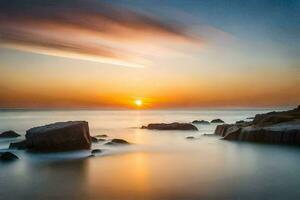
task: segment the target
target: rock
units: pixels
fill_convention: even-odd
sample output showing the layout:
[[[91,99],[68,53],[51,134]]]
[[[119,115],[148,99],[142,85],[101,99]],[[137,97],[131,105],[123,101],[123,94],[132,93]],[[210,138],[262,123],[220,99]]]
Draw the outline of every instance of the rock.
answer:
[[[186,139],[195,139],[195,137],[193,136],[187,136]]]
[[[236,126],[232,126],[227,129],[225,134],[224,135],[223,139],[230,140],[237,140],[240,135],[241,131],[241,127]]]
[[[4,153],[0,153],[0,161],[8,162],[9,161],[13,161],[19,159],[17,156],[10,152],[2,152]]]
[[[9,148],[19,148],[26,147],[26,149],[36,151],[50,152],[57,151],[65,151],[86,149],[90,149],[91,144],[91,140],[89,132],[88,122],[82,121],[71,121],[67,122],[59,122],[43,126],[32,128],[27,131],[25,136],[26,140],[22,142],[18,143],[12,143]]]
[[[25,140],[24,140],[20,142],[10,143],[9,148],[9,149],[13,149],[24,150],[27,148],[27,145]]]
[[[90,152],[93,154],[101,153],[103,151],[100,149],[94,149]]]
[[[94,137],[101,137],[99,138],[104,137],[108,137],[108,135],[104,134],[100,134],[102,135],[97,135]]]
[[[211,120],[211,123],[224,123],[224,121],[220,119],[215,119]]]
[[[191,130],[196,131],[198,130],[197,127],[189,123],[180,123],[174,122],[176,123],[156,123],[148,124],[148,126],[142,126],[141,128],[145,129],[156,130]]]
[[[226,124],[218,125],[215,130],[215,134],[222,136],[227,140],[234,140],[255,142],[268,143],[289,144],[300,145],[300,111],[299,106],[297,108],[292,110],[280,112],[271,112],[264,114],[259,114],[255,116],[253,122],[242,122],[234,124]]]
[[[245,122],[244,120],[240,120],[235,122],[237,123],[236,124],[246,123]]]
[[[253,124],[256,126],[264,126],[271,125],[279,123],[287,122],[291,121],[300,120],[300,112],[299,105],[298,107],[292,110],[285,111],[279,112],[271,112],[263,114],[259,114],[255,115],[255,117],[253,121]]]
[[[14,131],[10,130],[8,131],[6,131],[0,134],[0,138],[13,138],[21,136],[20,135]]]
[[[222,136],[224,136],[226,132],[229,127],[234,126],[230,124],[221,124],[223,125],[218,125],[215,130],[214,134]]]
[[[192,123],[201,124],[211,124],[207,121],[203,120],[195,120],[193,121],[192,122]]]
[[[106,143],[105,145],[116,145],[121,144],[119,145],[124,145],[131,144],[125,140],[121,139],[112,139],[111,141]]]
[[[107,141],[105,139],[94,137],[96,136],[91,136],[90,139],[91,137],[91,142],[94,143],[102,142],[103,141]]]

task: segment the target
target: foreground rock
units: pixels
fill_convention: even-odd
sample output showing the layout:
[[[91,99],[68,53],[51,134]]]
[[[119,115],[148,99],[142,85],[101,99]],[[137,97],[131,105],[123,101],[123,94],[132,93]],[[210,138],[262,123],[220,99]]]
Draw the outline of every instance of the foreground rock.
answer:
[[[281,112],[272,112],[264,114],[259,114],[255,116],[253,122],[241,122],[234,124],[224,124],[216,126],[215,134],[222,136],[225,140],[234,140],[256,142],[269,143],[292,144],[300,145],[300,107],[298,106],[297,108],[292,110]]]
[[[0,153],[0,161],[5,162],[7,162],[17,160],[19,159],[17,156],[10,152],[2,152],[4,153]]]
[[[20,135],[14,131],[10,130],[8,131],[6,131],[0,134],[0,138],[13,138],[21,136]]]
[[[59,122],[43,126],[32,128],[27,131],[25,136],[26,140],[21,142],[15,143],[10,143],[10,148],[25,149],[36,151],[50,152],[61,151],[65,151],[86,149],[90,149],[91,144],[91,140],[89,131],[88,122],[82,121],[70,121],[68,122]]]
[[[126,145],[131,144],[125,140],[121,139],[112,139],[111,141],[106,143],[105,145]]]
[[[197,127],[192,124],[188,123],[180,123],[174,122],[176,123],[154,123],[150,124],[147,126],[142,126],[142,129],[159,130],[192,130],[196,131],[198,130]]]
[[[219,119],[215,119],[211,120],[211,123],[225,123],[223,120]]]
[[[193,121],[192,122],[192,123],[199,124],[211,124],[207,121],[203,120],[195,120]]]

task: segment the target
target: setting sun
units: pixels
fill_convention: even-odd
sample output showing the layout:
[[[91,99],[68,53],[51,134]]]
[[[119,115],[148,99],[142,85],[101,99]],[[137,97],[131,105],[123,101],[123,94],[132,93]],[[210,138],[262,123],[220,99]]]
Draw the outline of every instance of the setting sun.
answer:
[[[143,103],[142,100],[138,99],[136,100],[134,101],[136,102],[134,102],[136,106],[140,107]]]

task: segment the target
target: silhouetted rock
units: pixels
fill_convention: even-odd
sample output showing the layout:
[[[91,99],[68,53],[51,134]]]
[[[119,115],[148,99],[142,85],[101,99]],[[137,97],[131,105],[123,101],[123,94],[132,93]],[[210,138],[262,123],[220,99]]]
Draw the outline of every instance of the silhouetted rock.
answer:
[[[27,149],[27,145],[25,140],[18,142],[11,143],[10,142],[9,149],[14,149],[23,150]]]
[[[236,121],[236,124],[245,123],[245,121],[243,120],[238,120],[240,121]]]
[[[19,149],[24,147],[29,150],[49,152],[54,151],[65,151],[85,149],[90,149],[91,144],[91,140],[89,132],[88,122],[82,121],[70,121],[68,122],[59,122],[43,126],[32,128],[27,131],[25,136],[26,140],[21,142],[15,143],[11,143],[10,148],[17,148]]]
[[[121,139],[112,139],[111,141],[106,143],[105,145],[118,145],[119,144],[124,145],[131,144],[125,140]]]
[[[21,136],[20,135],[14,131],[10,130],[8,131],[6,131],[0,134],[0,138],[13,138]]]
[[[100,149],[94,149],[90,152],[93,154],[101,153],[103,151]]]
[[[193,121],[192,122],[192,123],[201,124],[211,124],[207,121],[203,120],[195,120]]]
[[[242,122],[234,124],[226,124],[218,125],[215,130],[215,134],[222,136],[227,140],[235,140],[255,142],[271,143],[290,144],[300,144],[300,111],[299,106],[297,108],[292,110],[280,112],[272,112],[264,114],[260,114],[256,115],[253,122]]]
[[[187,136],[186,139],[195,139],[195,137],[193,136]]]
[[[149,124],[148,126],[144,126],[140,127],[143,129],[158,130],[198,130],[197,127],[189,123],[180,123],[175,122],[175,123],[155,123]]]
[[[11,161],[18,160],[19,158],[17,156],[10,152],[2,152],[4,153],[0,153],[0,161],[6,162]]]
[[[224,121],[220,119],[215,119],[211,120],[211,123],[224,123]]]

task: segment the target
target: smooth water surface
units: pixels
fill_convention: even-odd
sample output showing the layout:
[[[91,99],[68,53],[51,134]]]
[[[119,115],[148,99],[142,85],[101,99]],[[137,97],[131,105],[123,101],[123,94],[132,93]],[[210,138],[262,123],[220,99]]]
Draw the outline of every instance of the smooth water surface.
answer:
[[[300,148],[287,146],[255,144],[223,141],[217,136],[204,136],[203,134],[212,134],[216,125],[197,125],[200,131],[154,131],[139,129],[140,126],[153,122],[190,122],[196,119],[210,120],[216,118],[220,118],[229,123],[251,117],[266,110],[226,110],[170,111],[74,111],[0,111],[0,131],[12,129],[24,135],[26,130],[32,127],[58,121],[85,120],[89,122],[91,134],[109,134],[108,140],[114,138],[123,138],[134,144],[127,146],[107,146],[102,143],[93,144],[93,148],[100,148],[104,152],[95,157],[88,157],[91,152],[85,151],[45,154],[35,154],[22,151],[14,151],[21,159],[12,163],[0,163],[0,199],[164,199],[300,199]],[[11,140],[1,138],[0,143],[1,151],[5,151]],[[187,140],[185,136],[195,136],[195,140]]]

